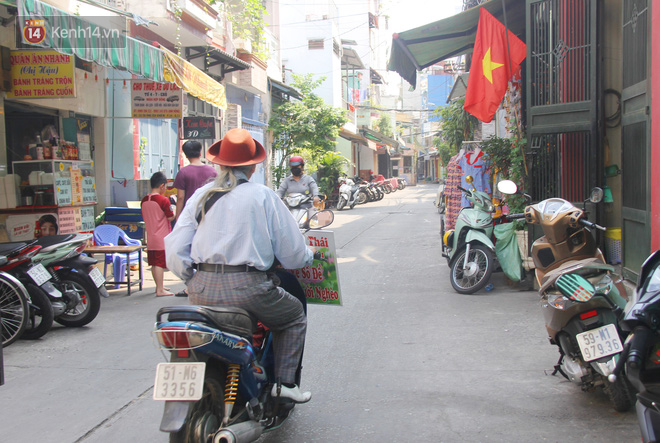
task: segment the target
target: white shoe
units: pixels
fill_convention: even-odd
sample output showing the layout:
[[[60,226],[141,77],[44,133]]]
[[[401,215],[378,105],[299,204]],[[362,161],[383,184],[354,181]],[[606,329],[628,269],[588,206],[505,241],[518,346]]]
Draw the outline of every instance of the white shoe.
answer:
[[[308,402],[311,398],[312,395],[310,391],[302,392],[298,386],[291,388],[281,385],[280,397],[289,399],[297,403],[304,403]],[[272,387],[271,396],[275,398],[277,397],[277,383]]]

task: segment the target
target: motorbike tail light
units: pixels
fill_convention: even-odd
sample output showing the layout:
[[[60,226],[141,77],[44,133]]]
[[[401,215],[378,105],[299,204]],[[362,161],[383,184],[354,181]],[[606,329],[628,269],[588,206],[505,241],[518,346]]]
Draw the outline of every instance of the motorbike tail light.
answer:
[[[580,318],[583,320],[597,316],[598,314],[596,310],[592,310],[592,311],[585,312],[580,314]]]
[[[86,243],[82,243],[82,244],[75,248],[75,251],[80,254],[83,252],[87,245]]]
[[[213,340],[213,333],[193,330],[182,327],[164,327],[154,331],[154,334],[159,345],[159,348],[165,350],[188,350],[197,348],[205,345],[209,343]]]

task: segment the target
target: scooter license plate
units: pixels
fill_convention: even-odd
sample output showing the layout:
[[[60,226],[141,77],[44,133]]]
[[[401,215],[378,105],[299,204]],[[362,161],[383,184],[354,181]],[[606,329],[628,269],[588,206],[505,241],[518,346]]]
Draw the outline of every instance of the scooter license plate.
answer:
[[[621,352],[623,348],[622,344],[615,325],[609,324],[602,327],[578,334],[576,336],[584,361],[590,361]]]
[[[27,272],[29,276],[30,276],[37,286],[40,286],[51,279],[51,275],[50,274],[43,265],[39,263],[31,267]]]
[[[96,286],[98,288],[105,283],[105,279],[103,275],[98,268],[94,267],[89,273],[89,275],[92,280]]]
[[[196,401],[202,398],[204,382],[205,368],[205,362],[188,363],[184,362],[177,362],[175,363],[162,363],[158,364],[156,374],[153,397],[154,400]]]

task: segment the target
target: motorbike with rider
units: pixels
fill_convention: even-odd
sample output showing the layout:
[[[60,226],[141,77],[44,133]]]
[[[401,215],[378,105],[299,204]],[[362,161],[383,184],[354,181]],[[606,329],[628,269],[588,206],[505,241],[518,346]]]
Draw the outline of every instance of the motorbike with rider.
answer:
[[[252,354],[243,364],[212,358],[207,354],[201,355],[205,368],[200,396],[191,396],[192,401],[166,395],[162,399],[167,400],[160,430],[170,433],[171,441],[206,441],[208,435],[249,434],[240,441],[251,441],[263,431],[280,425],[296,403],[305,403],[311,399],[311,393],[300,390],[300,371],[307,324],[304,296],[295,277],[288,288],[273,270],[278,261],[285,269],[298,269],[312,264],[316,252],[307,246],[298,226],[277,194],[265,186],[248,182],[257,164],[266,159],[264,147],[244,129],[231,129],[224,138],[210,147],[206,157],[222,168],[215,181],[200,189],[186,205],[173,231],[165,239],[168,268],[186,282],[190,301],[194,309],[224,325],[231,323],[227,318],[220,320],[220,315],[246,318],[247,327],[257,319],[271,331],[274,359],[273,373],[269,371],[254,391],[236,391],[242,380],[250,380],[263,369]],[[231,409],[228,399],[240,403],[238,394],[246,408]],[[240,336],[250,340],[252,328],[248,327]],[[203,429],[204,436],[196,439],[196,429]],[[164,372],[161,377],[164,381],[174,373]],[[237,341],[231,348],[246,347]],[[179,360],[181,355],[175,352],[172,357]]]
[[[289,160],[289,165],[291,174],[282,181],[277,191],[277,195],[285,202],[296,220],[301,224],[305,222],[311,214],[311,208],[320,204],[321,200],[317,183],[313,177],[304,173],[305,164],[304,159],[300,156],[292,156]]]

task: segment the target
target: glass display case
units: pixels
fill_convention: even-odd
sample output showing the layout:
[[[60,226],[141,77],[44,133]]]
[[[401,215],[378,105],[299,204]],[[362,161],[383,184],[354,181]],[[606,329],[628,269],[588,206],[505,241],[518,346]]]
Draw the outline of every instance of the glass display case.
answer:
[[[77,206],[94,204],[97,202],[94,170],[92,161],[52,160],[14,161],[12,165],[16,183],[16,191],[17,207],[62,206]]]

